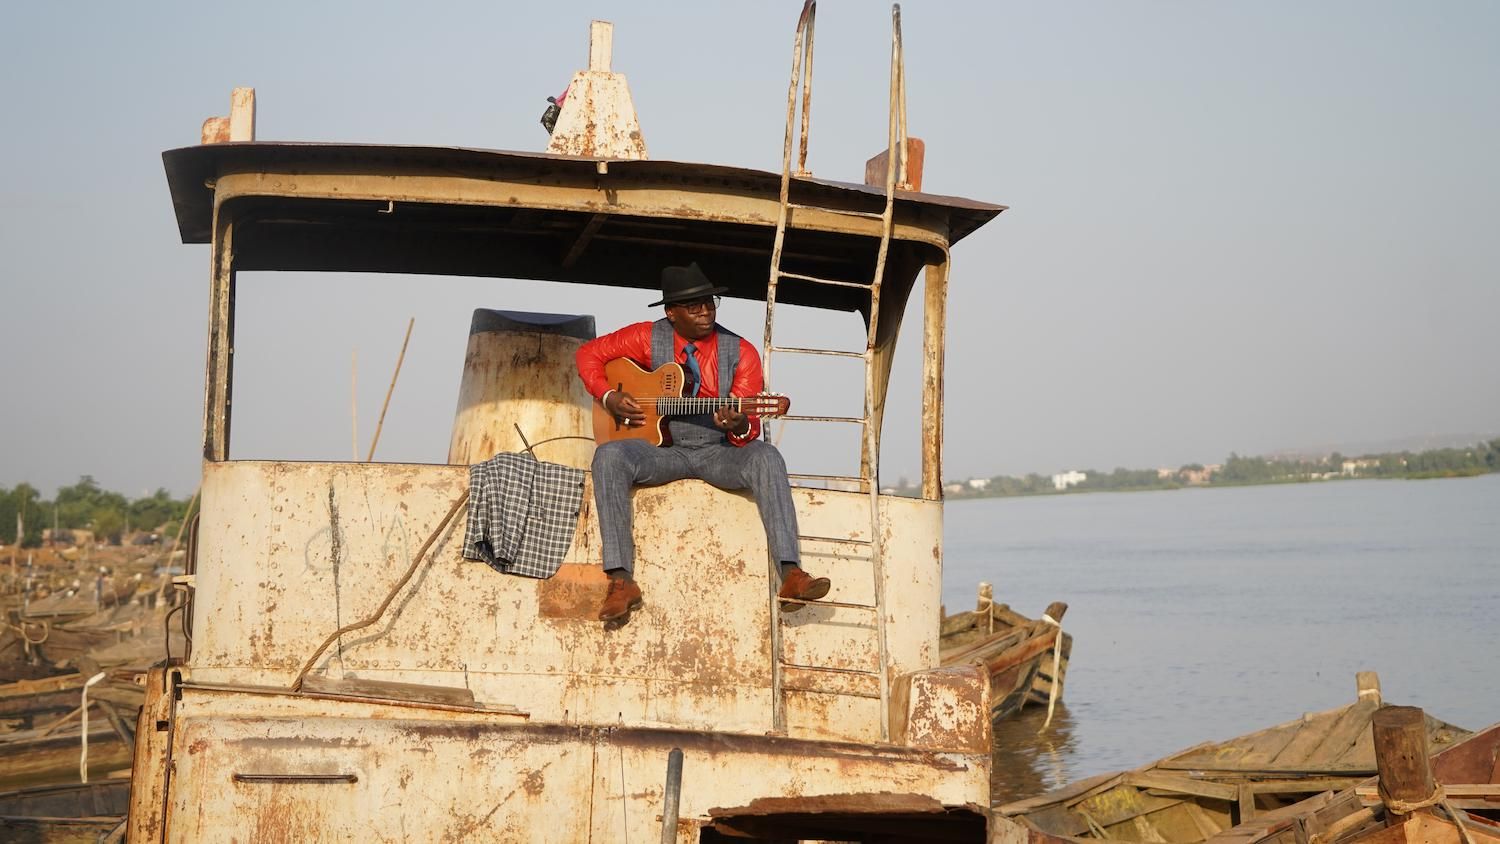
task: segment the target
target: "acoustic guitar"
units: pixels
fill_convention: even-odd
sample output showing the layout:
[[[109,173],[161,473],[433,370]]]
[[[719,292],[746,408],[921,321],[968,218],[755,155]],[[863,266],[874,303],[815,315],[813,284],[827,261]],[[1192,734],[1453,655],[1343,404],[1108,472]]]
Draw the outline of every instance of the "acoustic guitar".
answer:
[[[593,420],[596,443],[601,444],[615,440],[640,439],[660,447],[666,439],[666,419],[671,416],[712,413],[719,408],[728,407],[752,417],[771,417],[785,415],[789,409],[789,399],[781,395],[765,393],[747,397],[710,398],[684,397],[682,393],[686,382],[682,365],[675,363],[668,363],[648,372],[628,358],[618,358],[605,364],[605,374],[613,389],[630,394],[645,412],[645,424],[627,426],[622,419],[617,419],[598,401],[593,401]]]

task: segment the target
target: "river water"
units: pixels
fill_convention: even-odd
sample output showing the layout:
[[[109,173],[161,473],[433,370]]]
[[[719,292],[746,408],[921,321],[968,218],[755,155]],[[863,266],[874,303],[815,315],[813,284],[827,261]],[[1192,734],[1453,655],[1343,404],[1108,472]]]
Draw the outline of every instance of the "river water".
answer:
[[[1075,637],[1063,704],[1047,730],[1040,730],[1045,713],[1034,709],[996,726],[994,797],[999,802],[1031,796],[1085,776],[1137,766],[1202,741],[1225,739],[1354,701],[1356,671],[1378,670],[1386,702],[1423,707],[1430,714],[1471,730],[1500,720],[1500,474],[1463,479],[1369,481],[954,501],[946,508],[944,598],[949,610],[970,609],[980,580],[993,583],[996,598],[1035,618],[1053,599],[1069,602],[1063,626]]]

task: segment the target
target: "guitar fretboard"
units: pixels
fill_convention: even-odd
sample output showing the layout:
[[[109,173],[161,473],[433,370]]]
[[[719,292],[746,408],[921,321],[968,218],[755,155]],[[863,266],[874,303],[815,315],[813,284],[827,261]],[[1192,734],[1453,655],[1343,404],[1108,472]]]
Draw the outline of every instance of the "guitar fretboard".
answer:
[[[654,406],[658,415],[666,416],[673,415],[694,415],[711,413],[717,409],[726,407],[743,412],[743,400],[739,397],[713,397],[705,398],[695,397],[691,398],[679,397],[659,397],[640,400]]]

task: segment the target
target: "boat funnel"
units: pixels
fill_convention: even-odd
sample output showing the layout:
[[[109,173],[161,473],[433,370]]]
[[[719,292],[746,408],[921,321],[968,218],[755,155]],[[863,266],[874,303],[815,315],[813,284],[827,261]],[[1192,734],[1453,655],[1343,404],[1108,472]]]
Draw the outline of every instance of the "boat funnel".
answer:
[[[592,434],[591,397],[576,373],[575,355],[581,345],[596,335],[593,316],[519,312],[477,309],[473,316],[448,457],[449,464],[474,464],[488,459],[498,452],[519,452],[531,447],[537,459],[585,469],[590,466],[595,445]]]

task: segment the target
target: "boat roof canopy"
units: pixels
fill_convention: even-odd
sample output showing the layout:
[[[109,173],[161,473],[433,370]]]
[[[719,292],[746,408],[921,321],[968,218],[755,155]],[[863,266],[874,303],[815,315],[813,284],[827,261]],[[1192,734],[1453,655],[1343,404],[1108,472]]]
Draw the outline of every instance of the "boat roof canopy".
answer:
[[[233,258],[236,269],[272,271],[380,272],[536,279],[658,289],[660,267],[697,261],[714,281],[739,298],[764,299],[780,201],[780,173],[671,161],[599,159],[467,148],[247,142],[202,145],[167,151],[163,156],[183,243],[210,243],[216,209],[234,221]],[[786,233],[782,268],[790,272],[868,285],[874,270],[879,220],[863,216],[884,208],[884,190],[866,185],[801,178],[792,182],[790,202],[855,213],[814,213]],[[898,190],[887,283],[909,290],[921,265],[944,261],[945,249],[1005,210],[1003,206],[944,196]],[[778,288],[778,301],[844,310],[864,310],[869,296],[856,289],[826,285],[786,285]]]

